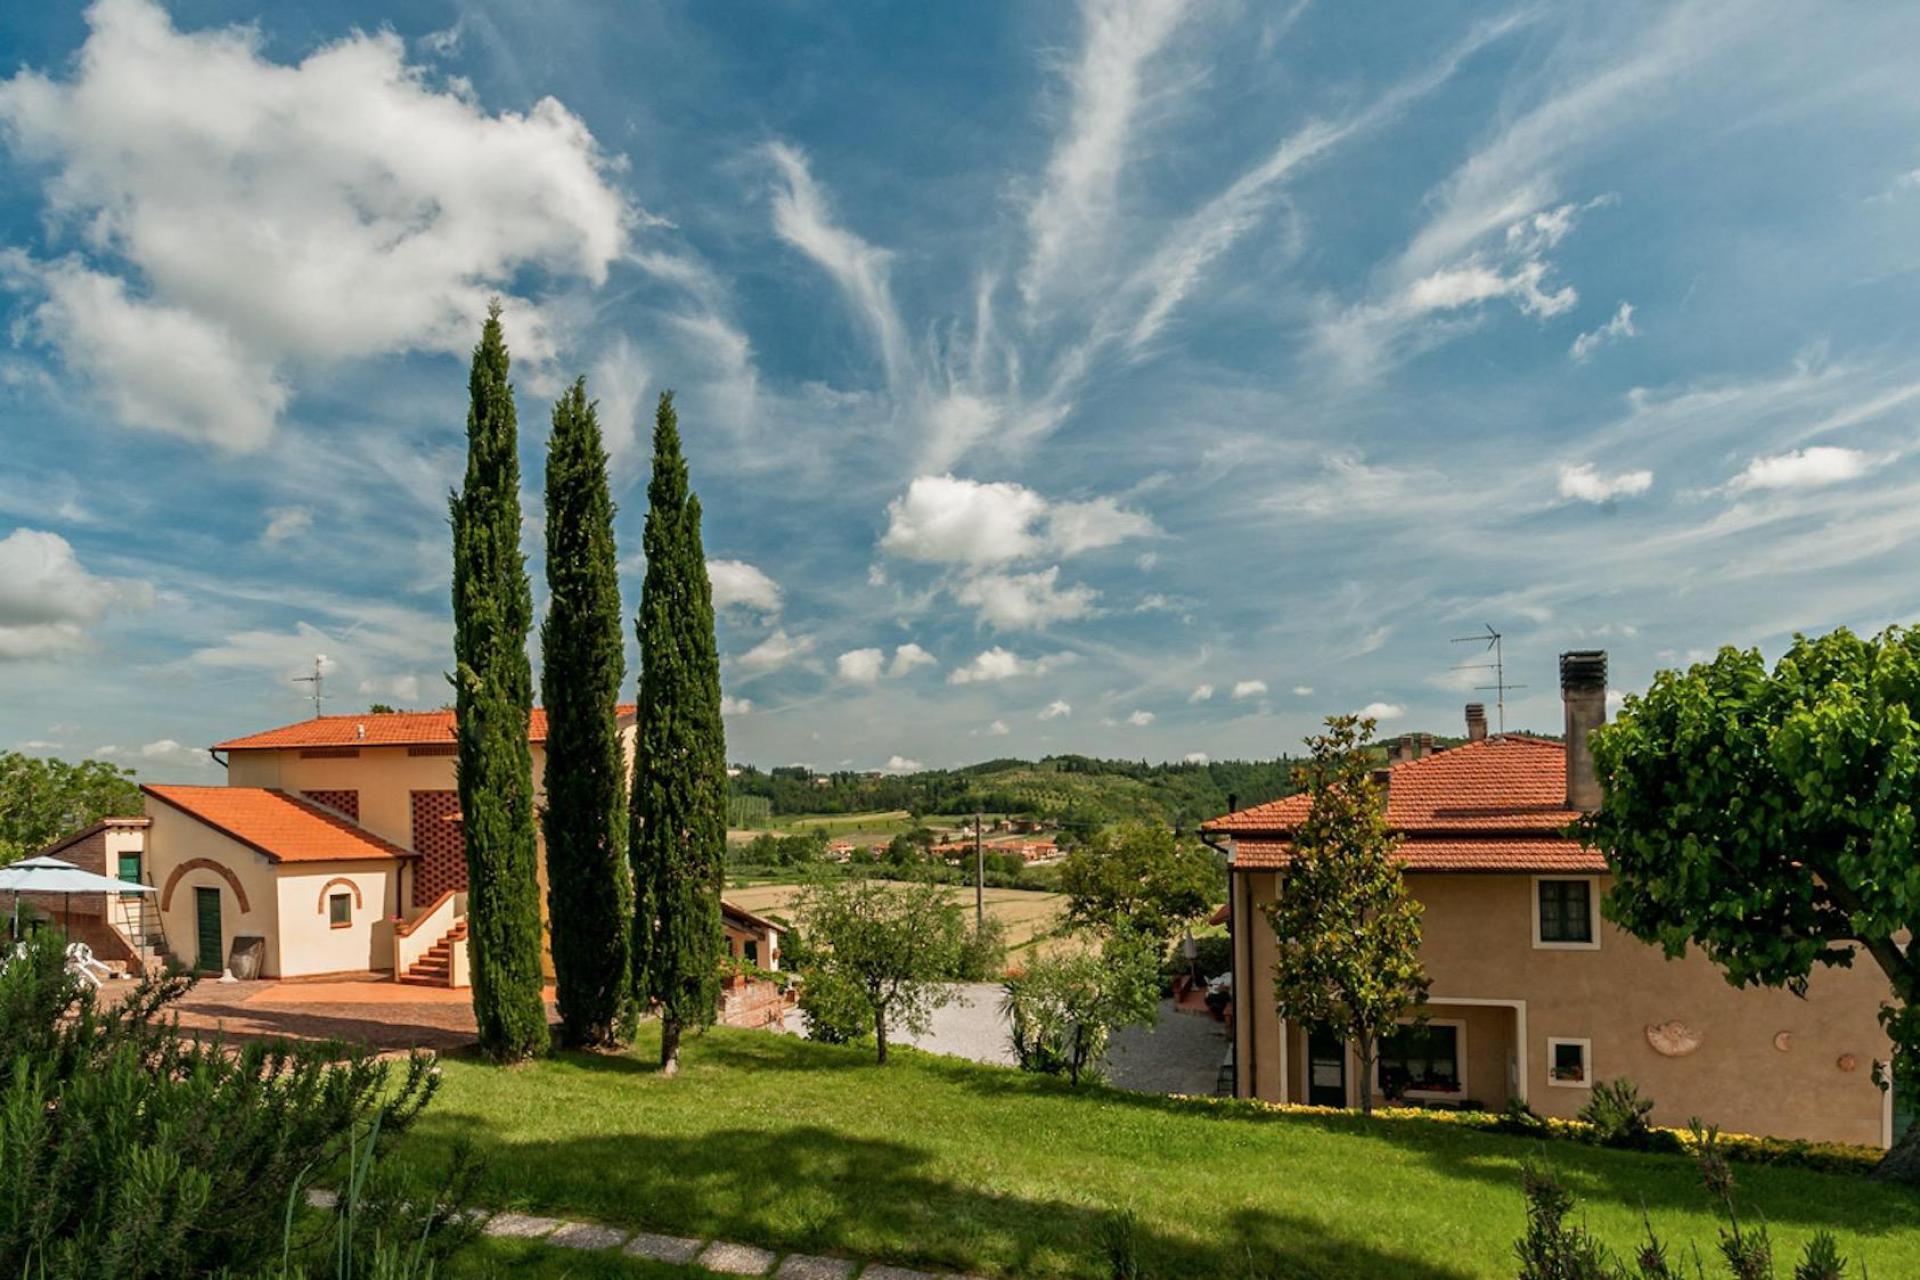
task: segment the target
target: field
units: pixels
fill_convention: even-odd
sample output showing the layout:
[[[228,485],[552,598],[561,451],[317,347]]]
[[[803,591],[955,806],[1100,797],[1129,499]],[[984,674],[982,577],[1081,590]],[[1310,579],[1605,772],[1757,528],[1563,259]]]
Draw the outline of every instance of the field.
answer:
[[[821,830],[832,840],[886,839],[911,829],[916,824],[907,810],[886,810],[849,814],[807,815],[786,815],[769,818],[763,825],[730,829],[727,835],[730,841],[745,842],[766,831],[778,835],[791,835],[814,830]]]
[[[990,888],[985,891],[985,903],[988,914],[1004,923],[1010,950],[1023,948],[1049,932],[1066,903],[1065,895],[1044,892]],[[793,905],[803,888],[790,882],[754,885],[729,886],[724,893],[727,900],[758,914],[771,913],[790,917]],[[971,910],[974,902],[974,890],[955,886],[950,892],[951,900]]]
[[[1106,1249],[1126,1213],[1141,1275],[1456,1280],[1514,1275],[1511,1244],[1524,1228],[1519,1166],[1530,1156],[1552,1165],[1579,1200],[1578,1217],[1616,1248],[1629,1249],[1642,1237],[1642,1209],[1672,1246],[1713,1253],[1718,1232],[1688,1160],[1477,1133],[1440,1123],[1276,1114],[1239,1103],[1069,1089],[1057,1081],[905,1050],[885,1069],[873,1066],[867,1052],[757,1032],[715,1030],[691,1042],[678,1080],[658,1077],[652,1027],[630,1056],[567,1055],[512,1070],[448,1060],[442,1093],[405,1149],[407,1160],[442,1160],[460,1135],[471,1138],[490,1165],[482,1193],[490,1204],[643,1229],[1000,1276],[1099,1278],[1113,1273]],[[1736,1165],[1747,1226],[1764,1219],[1785,1266],[1816,1229],[1834,1230],[1847,1254],[1880,1278],[1920,1276],[1920,1196],[1853,1177]],[[654,1277],[681,1272],[493,1242],[460,1269],[472,1275],[524,1261],[544,1275]]]

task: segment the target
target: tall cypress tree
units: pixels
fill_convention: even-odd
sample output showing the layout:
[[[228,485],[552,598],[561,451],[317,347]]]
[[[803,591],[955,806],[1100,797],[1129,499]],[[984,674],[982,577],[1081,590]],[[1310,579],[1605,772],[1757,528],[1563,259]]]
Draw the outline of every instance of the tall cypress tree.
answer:
[[[647,563],[637,627],[641,658],[638,741],[629,838],[635,885],[634,972],[639,999],[657,1001],[662,1022],[662,1074],[676,1075],[682,1032],[710,1024],[715,1014],[724,937],[719,906],[725,838],[725,750],[714,614],[702,543],[700,503],[691,492],[670,391],[658,403],[644,547]]]
[[[482,1050],[498,1062],[520,1060],[546,1051],[549,1032],[543,1000],[535,809],[528,735],[533,680],[525,646],[532,619],[531,595],[522,552],[517,425],[498,301],[492,303],[471,364],[467,467],[463,487],[450,501],[453,536],[458,780],[468,878],[468,922],[473,1002]]]
[[[542,689],[547,718],[544,820],[550,937],[563,1042],[575,1046],[612,1046],[625,1037],[631,1007],[630,940],[632,893],[626,854],[626,780],[616,707],[624,678],[623,631],[607,462],[596,412],[581,378],[554,405],[546,468],[546,569],[550,600],[542,631],[543,662]]]

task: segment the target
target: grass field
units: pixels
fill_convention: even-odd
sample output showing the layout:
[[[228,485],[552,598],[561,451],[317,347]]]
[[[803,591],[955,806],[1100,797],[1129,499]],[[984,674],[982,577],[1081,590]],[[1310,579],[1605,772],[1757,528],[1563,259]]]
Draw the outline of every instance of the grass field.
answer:
[[[1278,1115],[1239,1104],[1090,1090],[1075,1094],[1057,1081],[906,1050],[881,1069],[864,1052],[757,1032],[716,1030],[691,1043],[680,1079],[662,1080],[651,1065],[658,1046],[649,1027],[631,1056],[566,1055],[515,1070],[449,1060],[440,1098],[422,1121],[406,1158],[439,1160],[457,1136],[470,1136],[491,1165],[484,1193],[492,1204],[659,1231],[1001,1275],[1093,1278],[1110,1274],[1103,1247],[1121,1210],[1131,1210],[1141,1274],[1164,1277],[1336,1277],[1453,1280],[1514,1275],[1510,1244],[1523,1228],[1519,1165],[1530,1154],[1546,1159],[1579,1198],[1581,1218],[1611,1244],[1628,1249],[1640,1238],[1642,1208],[1674,1247],[1697,1242],[1711,1255],[1717,1233],[1688,1160],[1475,1133],[1437,1123]],[[1749,1225],[1764,1215],[1787,1273],[1803,1240],[1824,1226],[1876,1277],[1920,1276],[1920,1196],[1855,1178],[1736,1165]],[[461,1273],[647,1277],[681,1274],[613,1259],[549,1258],[519,1246],[487,1244]]]
[[[987,912],[1006,926],[1009,950],[1024,948],[1049,932],[1066,904],[1066,896],[1056,893],[990,888],[984,892]],[[792,883],[730,885],[724,891],[727,900],[758,914],[770,913],[791,917],[794,900],[802,893],[802,886]],[[971,888],[953,887],[949,898],[971,910],[975,893]]]

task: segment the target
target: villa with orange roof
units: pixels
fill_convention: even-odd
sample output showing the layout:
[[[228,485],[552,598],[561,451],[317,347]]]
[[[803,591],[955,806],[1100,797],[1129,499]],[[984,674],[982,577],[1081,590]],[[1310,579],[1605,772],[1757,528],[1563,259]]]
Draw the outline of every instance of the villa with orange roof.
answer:
[[[1782,991],[1735,988],[1697,951],[1676,960],[1613,927],[1599,911],[1610,882],[1606,860],[1571,836],[1572,823],[1600,802],[1600,785],[1586,738],[1605,718],[1606,654],[1580,651],[1561,657],[1566,740],[1488,733],[1484,707],[1469,705],[1467,742],[1436,752],[1428,735],[1404,736],[1374,780],[1384,788],[1407,887],[1422,905],[1422,959],[1432,987],[1424,1015],[1384,1041],[1374,1090],[1425,1105],[1504,1107],[1511,1099],[1547,1116],[1574,1117],[1597,1081],[1628,1077],[1655,1103],[1654,1123],[1683,1126],[1696,1117],[1734,1131],[1887,1146],[1894,1137],[1895,1097],[1875,1084],[1875,1069],[1892,1051],[1876,1016],[1890,989],[1876,966],[1818,970],[1803,999]],[[1212,820],[1203,829],[1229,853],[1233,981],[1235,1092],[1242,1097],[1343,1107],[1357,1104],[1359,1061],[1341,1038],[1281,1020],[1274,1004],[1275,937],[1264,910],[1284,889],[1293,831],[1307,815],[1308,798],[1299,794]]]

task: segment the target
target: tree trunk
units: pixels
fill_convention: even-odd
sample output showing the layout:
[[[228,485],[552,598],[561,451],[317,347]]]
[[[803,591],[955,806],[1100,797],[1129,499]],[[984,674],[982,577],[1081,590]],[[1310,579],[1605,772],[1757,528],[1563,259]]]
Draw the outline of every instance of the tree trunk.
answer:
[[[679,1054],[682,1028],[678,1019],[669,1015],[662,1018],[661,1063],[661,1076],[668,1078],[676,1077],[679,1070]]]
[[[1873,1179],[1920,1186],[1920,1122],[1909,1126],[1905,1134],[1898,1140],[1872,1172]]]
[[[877,1050],[877,1063],[884,1066],[887,1061],[888,1049],[886,1016],[884,1010],[877,1010],[875,1019]]]
[[[1362,1115],[1371,1117],[1373,1109],[1373,1099],[1374,1053],[1371,1038],[1362,1036],[1360,1040],[1360,1072],[1359,1087]]]

